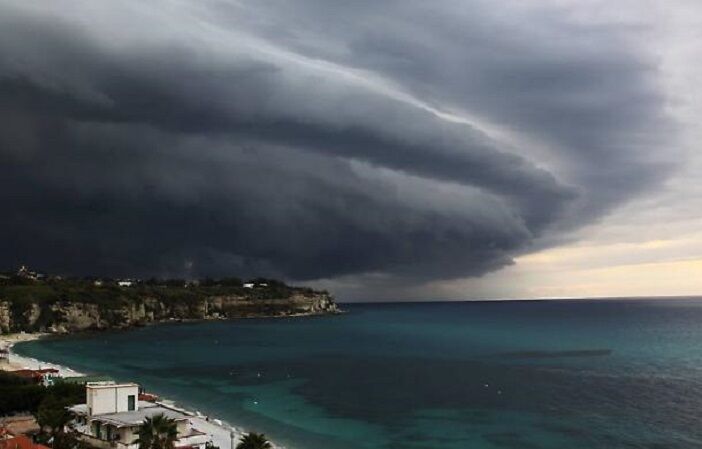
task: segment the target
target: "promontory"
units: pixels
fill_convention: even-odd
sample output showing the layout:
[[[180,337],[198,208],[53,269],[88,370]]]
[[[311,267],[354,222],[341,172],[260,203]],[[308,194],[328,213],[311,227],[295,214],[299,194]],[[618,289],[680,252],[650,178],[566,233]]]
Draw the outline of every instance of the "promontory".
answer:
[[[221,319],[252,317],[279,317],[329,314],[340,312],[333,297],[327,292],[304,287],[294,287],[273,279],[256,279],[245,282],[235,278],[190,281],[175,279],[165,280],[151,279],[147,280],[92,278],[66,278],[45,275],[22,268],[15,273],[0,273],[0,333],[31,332],[66,333],[79,331],[124,328],[171,321]]]

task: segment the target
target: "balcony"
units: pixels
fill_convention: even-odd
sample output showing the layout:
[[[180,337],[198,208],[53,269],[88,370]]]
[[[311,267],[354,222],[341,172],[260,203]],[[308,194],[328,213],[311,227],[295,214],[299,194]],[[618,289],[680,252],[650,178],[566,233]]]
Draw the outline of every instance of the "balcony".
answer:
[[[88,426],[75,426],[75,429],[79,435],[79,439],[92,446],[101,449],[138,449],[138,444],[131,442],[124,442],[117,440],[109,440],[98,438],[90,434]],[[188,434],[180,436],[175,442],[174,446],[177,448],[187,447],[204,448],[206,443],[209,439],[208,435],[195,429],[190,429]]]
[[[185,447],[195,447],[204,448],[206,443],[209,439],[208,435],[195,429],[191,429],[189,434],[182,436],[176,440],[175,445],[176,448]]]

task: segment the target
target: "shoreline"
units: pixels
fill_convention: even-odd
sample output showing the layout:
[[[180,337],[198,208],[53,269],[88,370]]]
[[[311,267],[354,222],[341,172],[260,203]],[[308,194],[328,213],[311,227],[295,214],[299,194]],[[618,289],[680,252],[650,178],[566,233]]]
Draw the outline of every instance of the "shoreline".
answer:
[[[213,444],[221,449],[235,449],[235,446],[247,432],[241,427],[234,425],[230,425],[227,421],[219,419],[213,416],[205,415],[196,410],[186,404],[182,404],[164,397],[155,402],[164,407],[181,412],[189,416],[194,427],[205,433],[210,437]],[[0,371],[9,371],[25,369],[36,369],[49,368],[58,369],[60,377],[83,376],[86,374],[63,365],[45,362],[34,358],[19,355],[13,349],[16,343],[34,341],[54,335],[47,333],[16,333],[14,334],[0,334],[0,349],[5,349],[9,351],[9,363],[0,365]],[[288,449],[271,441],[270,441],[273,449]],[[232,435],[235,440],[232,442]]]
[[[5,349],[9,351],[9,359],[7,364],[0,364],[0,370],[5,371],[11,371],[25,369],[30,369],[34,370],[46,368],[58,369],[60,377],[82,376],[84,374],[69,367],[58,364],[50,363],[17,354],[12,348],[18,343],[38,340],[52,334],[44,333],[16,333],[14,334],[6,334],[0,335],[0,349]]]

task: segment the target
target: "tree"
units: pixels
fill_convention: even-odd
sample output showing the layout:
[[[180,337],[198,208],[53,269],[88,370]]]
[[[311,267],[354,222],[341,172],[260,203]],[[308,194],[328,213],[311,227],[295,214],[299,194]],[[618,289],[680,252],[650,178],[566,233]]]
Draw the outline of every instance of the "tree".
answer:
[[[55,397],[44,405],[45,410],[54,401],[52,408],[58,407],[54,399],[58,398],[63,405],[67,406],[80,403],[85,401],[85,387],[80,385],[60,382],[48,387],[35,384],[30,380],[20,377],[13,373],[0,371],[0,416],[26,412],[36,415],[40,406],[45,399],[50,396]]]
[[[46,432],[47,440],[50,440],[54,449],[62,449],[72,447],[73,437],[70,432],[65,431],[70,423],[73,417],[71,413],[67,409],[66,401],[60,399],[52,394],[48,394],[41,402],[35,415],[42,432]]]
[[[150,418],[148,416],[139,428],[138,437],[133,443],[139,444],[139,449],[173,449],[177,438],[177,425],[175,420],[166,417],[162,414],[157,414]]]
[[[264,434],[259,434],[251,432],[244,436],[240,442],[236,447],[236,449],[271,449],[272,447],[270,443],[266,438]]]

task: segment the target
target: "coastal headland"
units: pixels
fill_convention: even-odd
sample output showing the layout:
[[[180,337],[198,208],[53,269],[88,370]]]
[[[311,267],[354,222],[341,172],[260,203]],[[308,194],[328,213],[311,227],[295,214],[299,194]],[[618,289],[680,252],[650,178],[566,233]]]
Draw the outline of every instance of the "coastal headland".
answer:
[[[309,288],[289,286],[279,280],[257,279],[245,282],[235,278],[196,281],[174,280],[142,280],[98,279],[94,278],[70,279],[42,275],[23,269],[17,272],[0,275],[0,334],[23,332],[61,334],[83,331],[129,328],[162,322],[261,317],[283,317],[316,315],[338,313],[338,308],[331,294]]]

